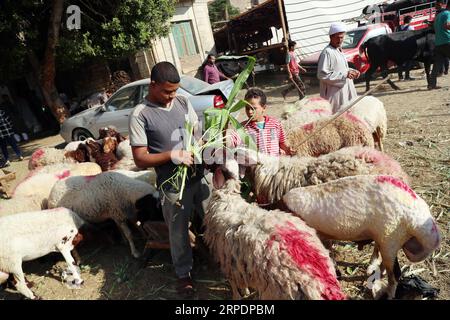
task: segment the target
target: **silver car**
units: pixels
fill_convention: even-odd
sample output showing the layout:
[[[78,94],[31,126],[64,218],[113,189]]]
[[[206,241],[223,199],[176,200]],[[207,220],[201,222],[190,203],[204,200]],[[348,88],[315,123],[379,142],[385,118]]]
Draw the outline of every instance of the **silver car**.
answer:
[[[128,135],[128,127],[129,117],[134,107],[143,100],[148,93],[150,79],[148,78],[130,83],[122,87],[107,100],[104,105],[97,106],[79,113],[68,119],[62,124],[60,134],[66,142],[81,140],[91,137],[97,137],[100,128],[110,125],[115,126],[120,133],[124,135]],[[189,99],[201,122],[203,123],[203,111],[211,107],[220,108],[224,107],[230,94],[234,84],[232,80],[223,81],[212,85],[193,77],[182,75],[179,89],[177,90],[177,94],[185,96]]]

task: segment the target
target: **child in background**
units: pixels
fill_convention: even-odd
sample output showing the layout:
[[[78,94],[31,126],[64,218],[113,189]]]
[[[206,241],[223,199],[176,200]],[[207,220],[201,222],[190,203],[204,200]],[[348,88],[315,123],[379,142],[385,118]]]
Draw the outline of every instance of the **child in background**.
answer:
[[[246,107],[246,113],[248,117],[248,120],[242,123],[247,133],[252,137],[256,144],[259,152],[275,156],[282,154],[292,155],[295,152],[285,144],[285,134],[280,121],[272,117],[265,115],[267,106],[267,98],[263,91],[257,88],[250,88],[245,95],[245,100],[249,103]],[[237,134],[233,131],[232,138],[233,142],[237,145],[241,144],[241,140]]]

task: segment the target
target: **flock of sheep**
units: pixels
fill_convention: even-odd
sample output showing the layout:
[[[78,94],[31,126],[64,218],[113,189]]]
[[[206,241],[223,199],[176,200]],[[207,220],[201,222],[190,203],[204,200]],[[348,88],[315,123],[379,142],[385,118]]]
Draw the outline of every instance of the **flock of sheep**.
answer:
[[[327,101],[320,99],[304,99],[285,113],[282,123],[286,131],[288,144],[297,152],[296,156],[274,157],[239,147],[222,165],[212,165],[214,188],[204,220],[204,239],[230,283],[234,298],[241,298],[253,290],[259,299],[346,299],[337,278],[329,240],[355,241],[360,244],[376,242],[367,275],[377,268],[387,273],[387,283],[378,278],[372,287],[374,297],[394,298],[400,274],[397,258],[398,251],[402,248],[410,262],[422,261],[440,245],[440,235],[428,206],[408,185],[408,177],[397,162],[382,151],[382,139],[386,136],[387,120],[383,104],[376,98],[366,97],[348,112],[324,128],[320,134],[307,139],[309,134],[332,118],[331,107]],[[134,244],[130,225],[143,232],[145,222],[161,216],[154,170],[139,170],[134,163],[129,142],[110,128],[101,129],[99,140],[69,143],[64,150],[46,148],[35,151],[29,162],[30,173],[13,191],[10,199],[0,202],[0,284],[12,277],[18,291],[28,298],[37,298],[28,287],[22,268],[22,262],[36,259],[50,252],[60,251],[67,263],[72,286],[80,286],[83,282],[78,266],[79,258],[75,248],[87,230],[96,232],[97,223],[113,220],[129,244],[132,255],[137,258],[141,256]],[[240,177],[244,174],[251,182],[258,204],[247,202],[241,195]]]

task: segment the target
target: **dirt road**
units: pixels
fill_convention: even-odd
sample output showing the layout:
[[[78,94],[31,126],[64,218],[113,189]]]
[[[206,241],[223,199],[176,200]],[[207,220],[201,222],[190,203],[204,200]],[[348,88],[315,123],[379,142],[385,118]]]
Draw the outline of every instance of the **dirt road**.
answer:
[[[399,161],[404,169],[412,178],[412,188],[427,201],[437,219],[443,238],[441,248],[425,261],[414,265],[407,261],[403,253],[399,253],[403,273],[417,274],[440,291],[438,299],[450,299],[450,216],[450,76],[437,79],[443,89],[428,92],[424,79],[398,83],[402,90],[394,91],[386,85],[373,94],[384,102],[388,117],[388,134],[384,143],[386,152]],[[82,265],[82,276],[86,282],[81,290],[68,289],[60,280],[59,276],[65,264],[60,261],[56,263],[49,261],[24,263],[24,271],[35,284],[33,289],[37,295],[45,299],[179,299],[175,289],[175,279],[169,252],[159,252],[144,269],[133,259],[126,244],[89,243],[81,248],[80,253],[84,261]],[[334,246],[338,253],[337,262],[342,276],[341,283],[351,299],[371,299],[369,291],[365,286],[365,271],[371,252],[368,248],[359,252],[354,245],[347,243],[340,243]],[[193,274],[197,282],[196,299],[231,299],[229,286],[216,265],[196,255],[196,259]],[[257,79],[259,85],[267,94],[270,105],[269,114],[278,116],[282,113],[283,102],[281,95],[283,76]],[[43,145],[52,146],[63,142],[58,136],[25,144],[24,148],[29,155],[34,149]],[[17,182],[26,174],[27,161],[13,163],[11,167],[17,172]],[[20,299],[19,295],[12,290],[0,291],[0,299]],[[308,87],[308,95],[317,95],[318,87]],[[358,93],[364,93],[364,84],[357,84]],[[295,95],[293,91],[287,101],[295,101]],[[414,71],[411,76],[420,77],[421,71]]]

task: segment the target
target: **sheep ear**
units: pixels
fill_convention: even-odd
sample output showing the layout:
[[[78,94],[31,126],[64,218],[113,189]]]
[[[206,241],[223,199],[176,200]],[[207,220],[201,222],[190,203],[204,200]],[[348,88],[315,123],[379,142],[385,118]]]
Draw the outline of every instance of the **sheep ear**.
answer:
[[[215,189],[221,189],[225,184],[225,178],[221,168],[216,168],[216,169],[213,175],[213,185]]]

